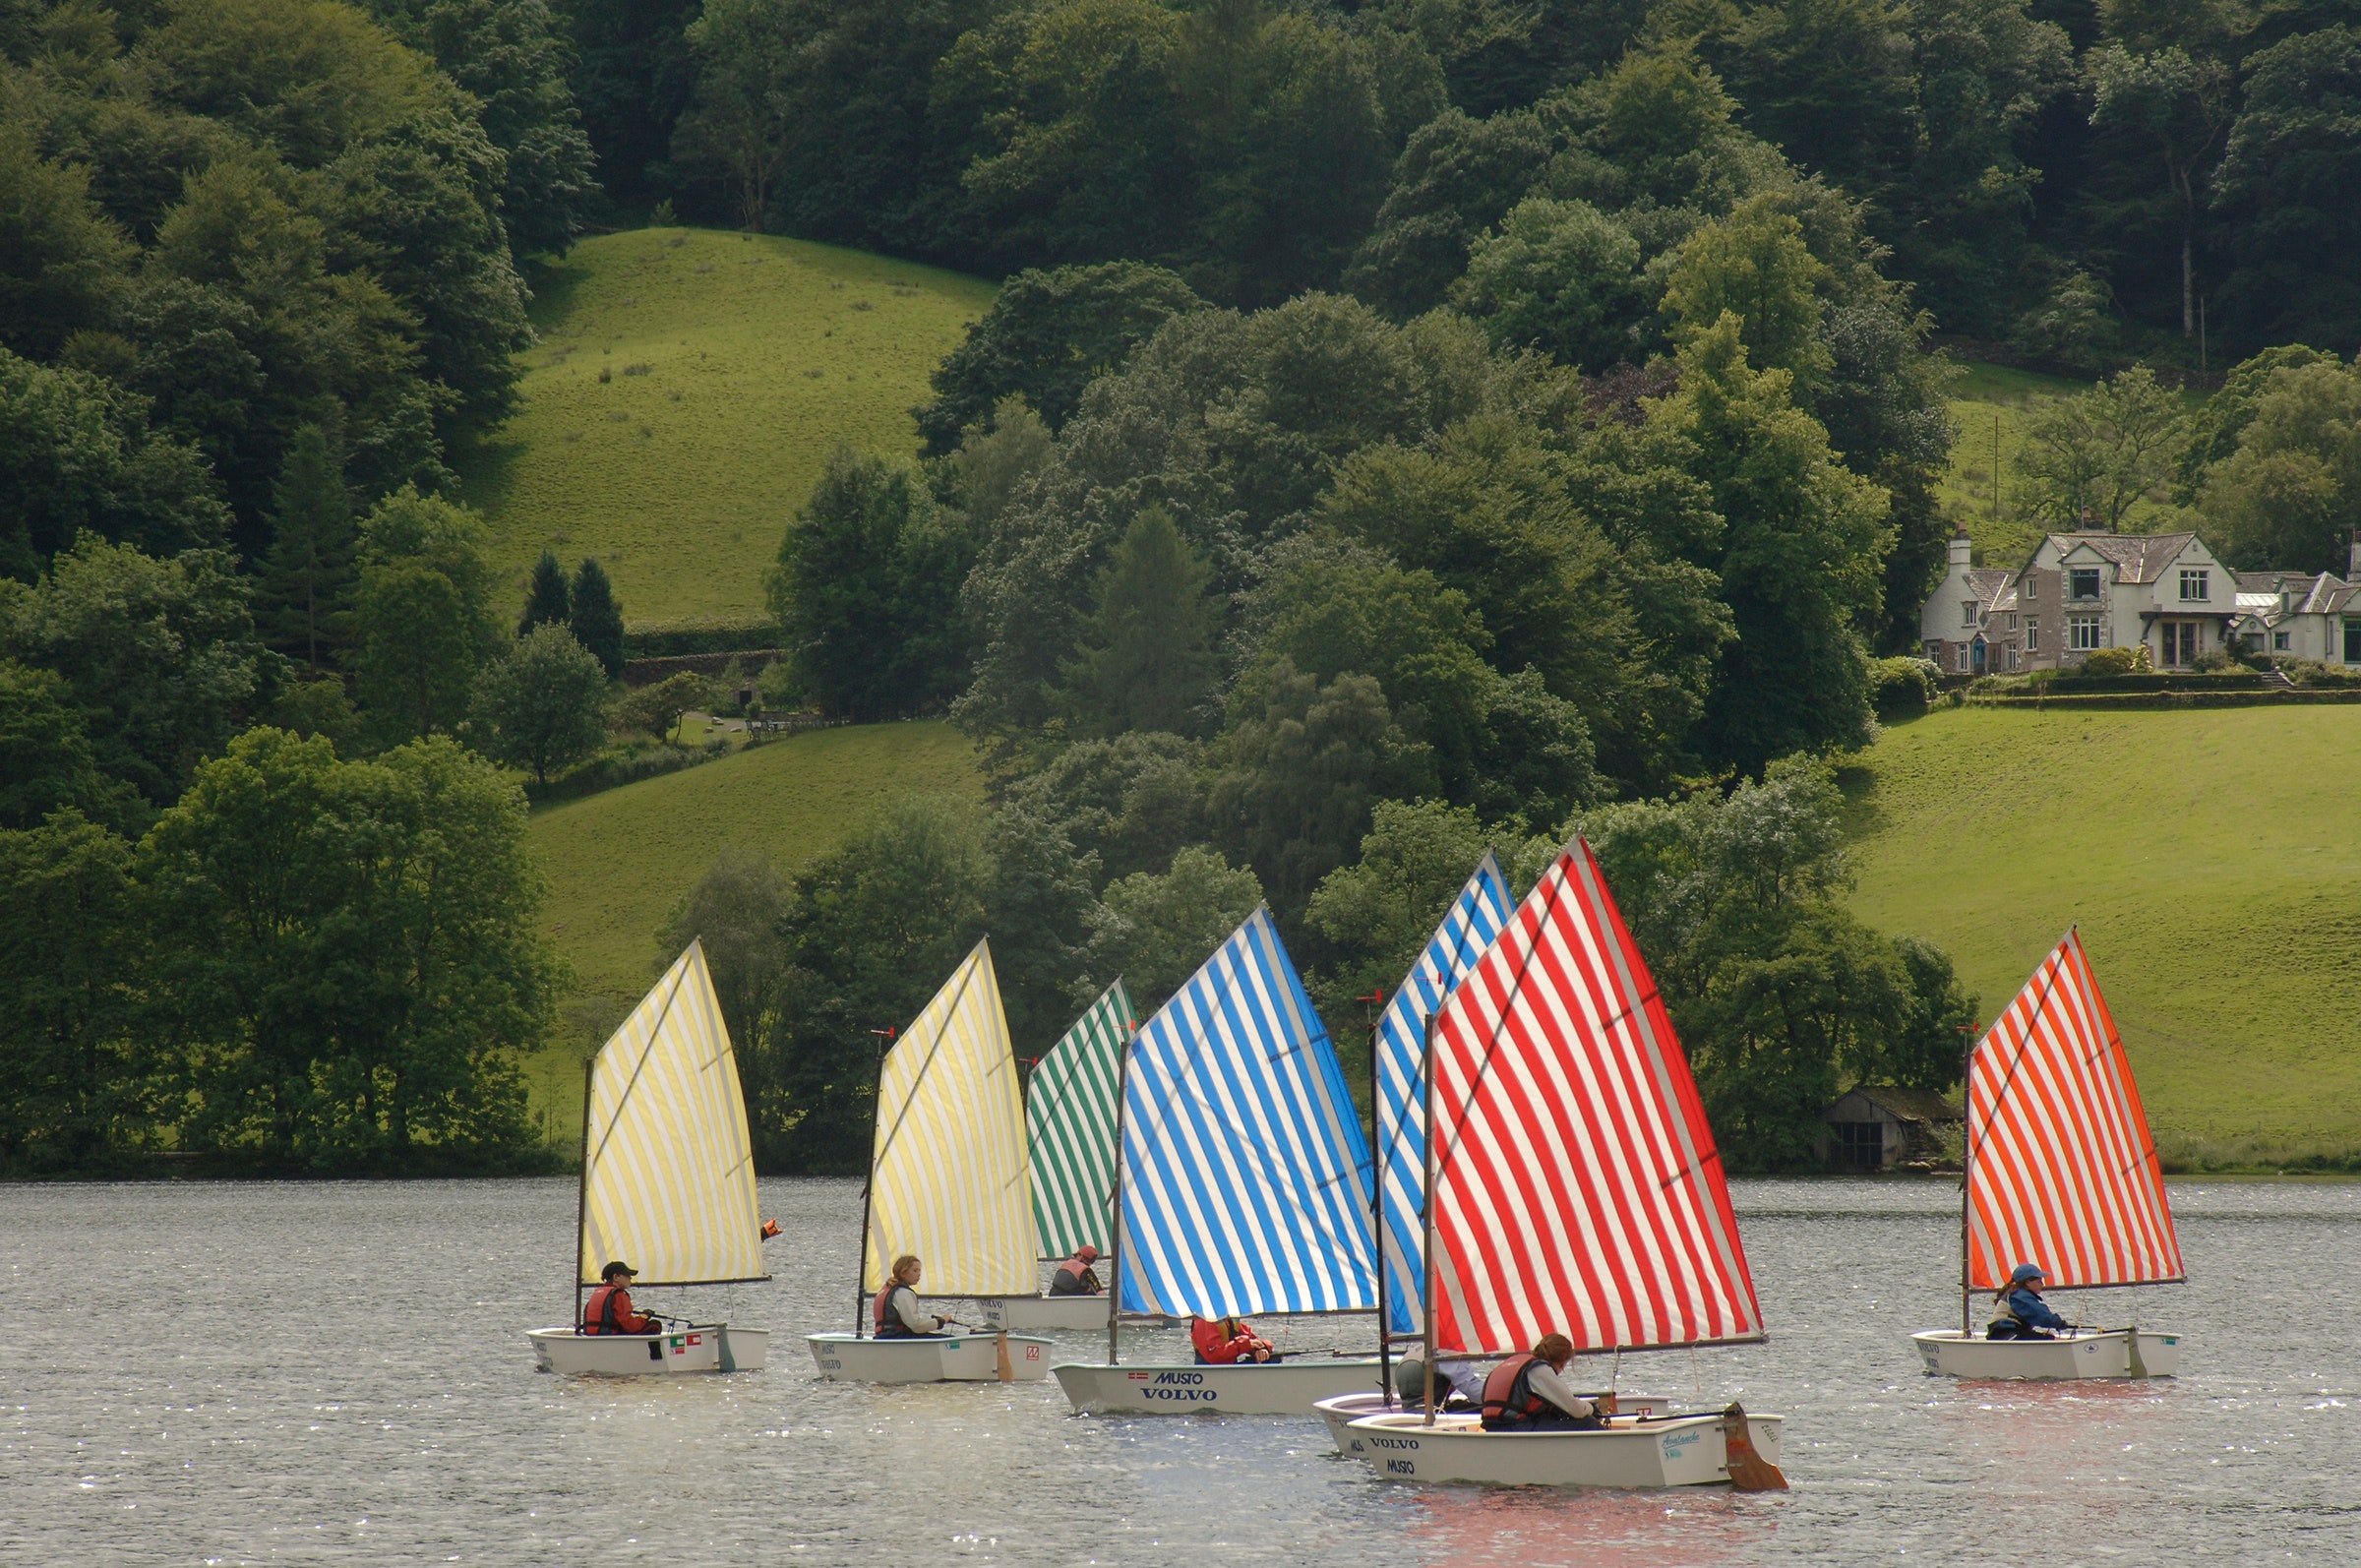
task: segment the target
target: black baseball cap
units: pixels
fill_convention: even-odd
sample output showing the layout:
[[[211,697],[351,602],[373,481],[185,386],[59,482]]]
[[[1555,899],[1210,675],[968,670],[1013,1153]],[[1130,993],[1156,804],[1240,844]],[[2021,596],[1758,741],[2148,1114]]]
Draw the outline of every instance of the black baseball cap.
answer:
[[[602,1281],[613,1277],[618,1273],[635,1277],[637,1271],[622,1261],[617,1260],[606,1263],[601,1272]]]

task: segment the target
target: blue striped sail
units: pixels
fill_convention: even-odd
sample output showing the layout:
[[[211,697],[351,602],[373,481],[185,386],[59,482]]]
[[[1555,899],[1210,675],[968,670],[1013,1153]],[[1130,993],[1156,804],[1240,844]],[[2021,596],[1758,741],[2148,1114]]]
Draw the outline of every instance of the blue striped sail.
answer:
[[[1136,1036],[1124,1083],[1119,1291],[1124,1310],[1186,1316],[1366,1309],[1376,1302],[1369,1154],[1331,1042],[1265,908],[1258,908]]]
[[[1424,1140],[1423,1035],[1427,1020],[1474,967],[1507,921],[1515,906],[1496,861],[1488,850],[1445,914],[1430,940],[1396,991],[1379,1023],[1376,1045],[1378,1166],[1383,1198],[1381,1242],[1385,1266],[1387,1330],[1394,1335],[1420,1334],[1424,1297],[1423,1236]]]

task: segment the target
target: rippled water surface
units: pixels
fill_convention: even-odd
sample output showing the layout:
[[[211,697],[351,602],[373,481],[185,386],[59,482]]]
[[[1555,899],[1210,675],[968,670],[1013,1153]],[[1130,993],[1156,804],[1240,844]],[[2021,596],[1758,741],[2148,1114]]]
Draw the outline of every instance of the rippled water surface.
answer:
[[[778,1330],[766,1373],[610,1383],[537,1375],[520,1330],[565,1318],[575,1194],[572,1182],[86,1186],[0,1189],[0,1247],[13,1322],[0,1364],[0,1562],[361,1562],[778,1564],[1102,1563],[1230,1568],[1250,1564],[2361,1562],[2361,1437],[2354,1325],[2361,1320],[2361,1185],[2182,1182],[2172,1191],[2192,1286],[2064,1297],[2092,1320],[2139,1320],[2187,1335],[2182,1378],[2146,1385],[1957,1385],[1922,1375],[1907,1332],[1956,1322],[1957,1190],[1934,1182],[1742,1182],[1736,1200],[1774,1340],[1762,1348],[1626,1358],[1623,1385],[1786,1413],[1787,1494],[1578,1494],[1409,1488],[1378,1483],[1308,1419],[1071,1417],[1055,1383],[883,1388],[816,1382],[798,1333],[849,1326],[858,1189],[844,1182],[765,1182],[762,1199],[787,1232],[769,1246],[776,1283],[736,1290],[733,1319]],[[1367,1338],[1362,1321],[1294,1324],[1299,1347]]]

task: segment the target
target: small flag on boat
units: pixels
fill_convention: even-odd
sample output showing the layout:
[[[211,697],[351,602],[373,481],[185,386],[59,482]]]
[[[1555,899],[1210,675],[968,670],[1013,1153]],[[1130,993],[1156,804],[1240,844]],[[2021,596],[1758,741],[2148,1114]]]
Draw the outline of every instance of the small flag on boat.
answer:
[[[2160,1166],[2127,1055],[2077,933],[2070,930],[1973,1050],[1968,1070],[1966,1134],[1968,1141],[1968,1287],[1997,1291],[2020,1262],[2038,1262],[2055,1288],[2178,1282],[2184,1275]]]

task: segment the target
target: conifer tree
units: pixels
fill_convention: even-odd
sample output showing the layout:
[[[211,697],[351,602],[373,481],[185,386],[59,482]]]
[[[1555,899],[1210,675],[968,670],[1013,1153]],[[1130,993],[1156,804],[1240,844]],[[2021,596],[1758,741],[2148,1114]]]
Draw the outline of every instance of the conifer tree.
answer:
[[[621,679],[625,663],[623,617],[609,577],[596,559],[584,559],[572,584],[570,626],[577,641],[599,658],[610,679]]]
[[[273,644],[303,658],[314,672],[323,667],[323,652],[347,638],[354,582],[354,527],[338,456],[320,425],[306,424],[295,433],[273,492],[273,540],[266,562],[262,589],[266,627]]]
[[[569,625],[572,619],[571,594],[566,573],[552,551],[545,549],[531,574],[524,611],[517,628],[517,635],[521,638],[543,624]]]
[[[1082,627],[1080,654],[1060,666],[1065,683],[1064,705],[1077,735],[1112,738],[1135,730],[1187,734],[1198,725],[1197,711],[1219,673],[1214,645],[1220,609],[1207,595],[1208,570],[1161,508],[1141,512],[1113,552],[1096,584],[1096,609]]]

